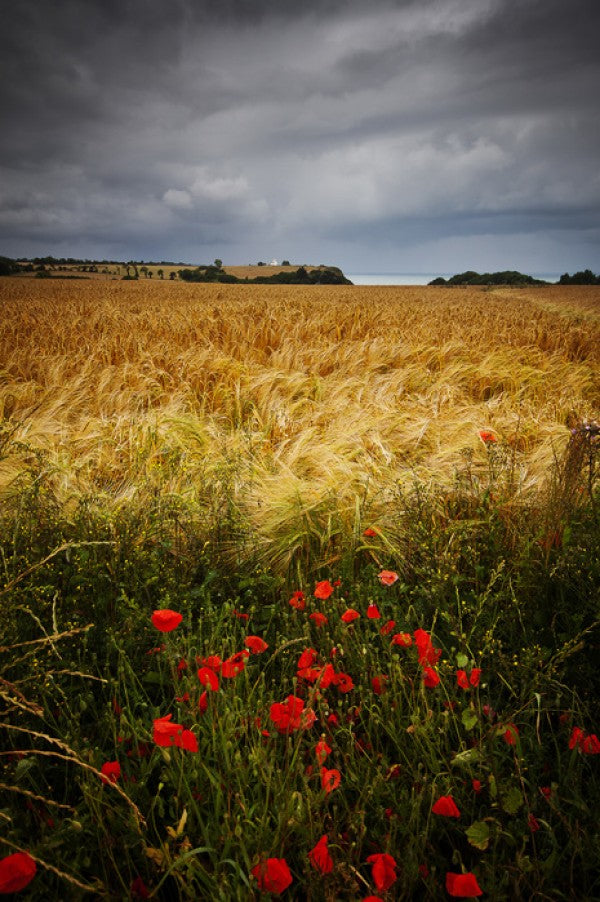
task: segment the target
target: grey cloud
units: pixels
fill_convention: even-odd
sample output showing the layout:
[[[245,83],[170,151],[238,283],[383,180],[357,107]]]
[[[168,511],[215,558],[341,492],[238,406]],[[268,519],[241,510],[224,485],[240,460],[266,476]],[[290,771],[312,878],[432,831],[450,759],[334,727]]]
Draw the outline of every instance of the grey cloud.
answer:
[[[344,266],[359,259],[393,267],[402,245],[418,256],[468,251],[502,235],[499,257],[526,245],[551,261],[557,254],[553,236],[562,230],[564,252],[597,268],[598,244],[593,222],[600,209],[598,88],[600,68],[596,46],[600,6],[576,0],[428,0],[369,4],[342,2],[208,2],[141,0],[46,4],[25,0],[11,9],[0,66],[0,105],[6,125],[0,132],[0,253],[50,252],[71,243],[103,257],[107,247],[132,248],[120,256],[172,257],[238,254],[241,261],[276,255],[273,244],[282,244],[285,256],[307,260],[309,251]]]

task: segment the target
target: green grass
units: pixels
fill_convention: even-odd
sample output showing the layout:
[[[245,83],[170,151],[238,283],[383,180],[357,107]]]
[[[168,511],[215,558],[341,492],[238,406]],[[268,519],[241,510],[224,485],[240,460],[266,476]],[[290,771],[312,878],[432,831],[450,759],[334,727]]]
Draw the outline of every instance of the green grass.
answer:
[[[595,440],[578,431],[538,498],[518,505],[507,488],[498,449],[490,449],[490,480],[475,485],[463,470],[451,492],[418,486],[390,498],[386,524],[366,537],[367,514],[358,509],[351,536],[341,545],[323,516],[306,529],[286,575],[269,570],[263,547],[254,563],[248,553],[248,526],[232,505],[217,537],[197,538],[197,511],[156,490],[154,505],[105,507],[100,496],[83,499],[67,514],[56,500],[41,457],[33,460],[2,510],[0,615],[4,626],[0,660],[2,786],[0,856],[24,849],[37,861],[37,874],[21,894],[31,899],[100,897],[130,898],[139,877],[154,899],[246,900],[261,896],[252,869],[264,858],[285,859],[293,879],[284,897],[309,900],[446,898],[446,873],[472,872],[487,899],[591,899],[600,897],[600,756],[569,745],[574,727],[600,734],[598,655],[600,566]],[[269,645],[234,678],[223,677],[201,711],[198,667],[209,654],[225,659],[243,650],[247,635],[260,635]],[[425,629],[442,653],[434,667],[441,682],[427,689],[416,648],[392,644],[393,634]],[[313,725],[282,734],[270,718],[271,706],[293,695],[316,717]],[[198,751],[156,745],[152,723],[168,714],[194,735]],[[353,688],[299,678],[298,658],[311,647],[317,663],[351,676]],[[387,891],[377,891],[369,856],[387,852],[397,863],[397,879]],[[340,771],[340,786],[326,793],[315,748],[321,738],[332,748],[323,766]],[[173,631],[160,634],[151,623],[152,612],[165,607],[181,613],[183,620]],[[334,868],[323,875],[310,863],[309,852],[325,834]],[[431,810],[439,796],[452,796],[461,815],[450,819]],[[481,668],[480,684],[460,689],[455,671]],[[317,580],[341,580],[328,600],[312,595]],[[119,762],[117,784],[103,783],[99,772],[106,762]],[[392,586],[382,585],[376,574],[384,567],[400,575]],[[305,611],[288,604],[295,589],[306,593]],[[350,625],[340,619],[347,607],[362,615]],[[309,615],[319,610],[329,622],[318,628]],[[368,604],[377,604],[382,619],[367,619]],[[237,563],[232,550],[242,540],[246,546]],[[386,683],[383,694],[374,692],[374,676]],[[390,634],[380,633],[388,619],[396,622]]]

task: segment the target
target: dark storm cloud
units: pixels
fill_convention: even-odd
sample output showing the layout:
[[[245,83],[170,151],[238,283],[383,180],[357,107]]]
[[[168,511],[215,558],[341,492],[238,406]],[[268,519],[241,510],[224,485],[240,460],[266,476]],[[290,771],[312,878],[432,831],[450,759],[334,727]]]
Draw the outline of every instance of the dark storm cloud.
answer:
[[[600,5],[578,0],[432,0],[366,4],[344,0],[297,2],[112,0],[46,3],[24,0],[9,10],[0,62],[0,253],[45,253],[200,260],[217,255],[231,263],[274,256],[335,261],[346,268],[413,269],[417,259],[428,270],[485,264],[503,268],[527,251],[526,269],[599,267],[600,145],[598,34]]]

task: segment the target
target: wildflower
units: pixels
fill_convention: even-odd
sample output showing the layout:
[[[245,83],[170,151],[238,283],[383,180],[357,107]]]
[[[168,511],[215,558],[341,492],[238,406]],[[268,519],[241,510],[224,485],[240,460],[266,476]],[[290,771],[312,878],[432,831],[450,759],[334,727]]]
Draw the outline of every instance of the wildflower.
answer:
[[[600,754],[600,742],[596,734],[587,734],[579,727],[574,727],[571,736],[569,743],[569,749],[573,750],[574,748],[578,747],[579,751],[585,754]]]
[[[376,853],[371,855],[367,858],[367,862],[372,865],[372,878],[375,885],[379,891],[384,892],[390,888],[397,879],[396,870],[397,865],[394,858],[390,855],[386,853]]]
[[[240,612],[234,609],[233,609],[232,613],[234,617],[240,620],[247,621],[248,621],[250,616],[248,613]]]
[[[198,748],[196,737],[191,731],[186,729],[180,724],[171,722],[172,715],[169,714],[162,718],[155,719],[153,723],[153,740],[155,744],[161,747],[166,747],[175,746],[190,751],[197,752]]]
[[[482,672],[481,668],[473,668],[469,676],[469,682],[472,687],[478,687],[480,682],[481,672]]]
[[[26,852],[16,852],[0,860],[0,894],[8,894],[18,892],[27,886],[35,876],[37,868],[35,860]]]
[[[130,888],[130,895],[135,899],[147,900],[150,896],[149,891],[141,877],[137,876],[131,883]]]
[[[360,613],[353,609],[347,609],[341,616],[341,620],[346,623],[350,623],[359,618],[360,617]]]
[[[581,744],[581,748],[584,754],[589,754],[591,755],[600,754],[600,742],[596,734],[592,734],[584,737]]]
[[[290,734],[299,729],[307,729],[311,727],[317,718],[312,710],[305,710],[304,701],[295,696],[289,694],[285,702],[272,704],[270,708],[270,718],[277,728],[280,733]]]
[[[442,796],[436,801],[432,807],[432,812],[438,815],[449,817],[458,818],[460,817],[460,812],[451,795],[447,796]]]
[[[368,527],[363,532],[363,536],[364,536],[368,538],[376,537],[377,533],[375,529]]]
[[[219,681],[215,672],[210,668],[205,666],[198,669],[197,674],[199,681],[202,686],[210,688],[211,691],[216,692],[219,688]]]
[[[320,612],[314,612],[309,615],[309,619],[313,620],[313,621],[317,627],[321,627],[328,622],[327,616]]]
[[[423,682],[426,688],[433,688],[439,684],[440,678],[438,674],[432,667],[426,666],[424,669],[423,678]]]
[[[466,672],[463,668],[456,671],[457,681],[457,685],[461,688],[468,690],[469,688],[469,684]]]
[[[480,793],[482,788],[482,784],[480,780],[476,779],[472,779],[472,786],[473,790],[476,794]]]
[[[371,681],[373,692],[377,695],[382,695],[386,690],[386,684],[388,679],[386,675],[374,676]]]
[[[323,600],[328,599],[334,591],[334,588],[328,580],[324,580],[317,583],[313,594],[315,598]]]
[[[483,893],[477,882],[475,875],[470,872],[462,874],[448,872],[446,875],[446,889],[450,896],[457,898],[467,898],[477,896],[481,896]]]
[[[404,647],[408,647],[412,645],[412,638],[410,634],[405,632],[395,634],[392,638],[392,645],[398,645]]]
[[[298,590],[293,593],[292,597],[289,601],[289,605],[296,609],[301,611],[306,608],[305,596],[302,590]]]
[[[332,683],[337,687],[340,692],[344,694],[350,691],[354,688],[354,684],[351,676],[345,673],[341,672],[334,676]]]
[[[383,636],[387,635],[392,632],[395,626],[395,620],[388,620],[385,624],[380,627],[380,634]]]
[[[373,895],[369,895],[371,896],[365,897],[360,901],[363,902],[383,902],[380,897],[378,897]]]
[[[198,706],[199,709],[202,714],[206,713],[208,706],[208,696],[206,690],[202,692],[202,693],[199,699]]]
[[[187,670],[188,665],[186,660],[182,657],[177,664],[177,669],[178,675],[182,675],[183,671]]]
[[[332,752],[332,748],[328,745],[324,739],[322,739],[315,745],[315,753],[318,761],[320,765],[323,765],[326,758]]]
[[[263,892],[267,892],[275,894],[279,894],[289,887],[292,882],[292,876],[286,861],[284,858],[269,858],[259,862],[251,871],[252,875],[257,879],[259,889]]]
[[[308,853],[309,859],[314,868],[323,874],[330,873],[333,869],[333,861],[327,847],[328,841],[328,835],[323,835],[313,849]]]
[[[441,655],[441,649],[434,648],[430,635],[424,630],[420,628],[414,631],[414,639],[417,646],[419,664],[435,665],[438,661]]]
[[[482,441],[485,445],[492,443],[496,443],[497,439],[494,433],[490,430],[479,430],[479,436]]]
[[[339,577],[338,579],[334,580],[333,584],[332,584],[334,588],[337,588],[341,586],[342,581]]]
[[[420,864],[418,867],[419,875],[420,875],[422,879],[426,879],[429,875],[429,870],[426,864]]]
[[[321,785],[327,794],[339,787],[341,780],[341,774],[339,770],[335,769],[328,769],[323,766],[321,768]]]
[[[337,715],[333,712],[328,715],[327,720],[328,724],[332,726],[337,726],[339,723],[339,719]]]
[[[308,648],[303,650],[298,660],[297,667],[298,671],[311,667],[318,660],[318,654],[316,650],[312,648]]]
[[[540,825],[535,816],[531,812],[528,817],[528,827],[532,833],[536,832],[540,829]]]
[[[393,571],[383,570],[377,575],[382,585],[390,586],[394,584],[399,578],[398,574]]]
[[[246,650],[241,650],[222,662],[220,670],[222,677],[227,678],[236,678],[245,668],[247,659],[250,653]]]
[[[110,782],[115,783],[121,775],[121,768],[118,761],[113,761],[111,762],[105,762],[100,769],[103,775],[102,782],[106,784]]]
[[[515,746],[519,733],[518,729],[514,723],[510,723],[505,726],[503,734],[504,741],[510,746]]]
[[[369,619],[381,619],[381,615],[379,610],[376,604],[372,603],[368,605],[366,617]]]
[[[183,616],[179,613],[169,609],[164,609],[160,610],[155,610],[152,615],[151,620],[155,628],[162,632],[170,632],[177,628],[182,621]]]
[[[255,654],[259,654],[263,652],[268,648],[268,644],[260,637],[256,636],[247,636],[244,643],[251,653]]]
[[[212,655],[201,659],[196,658],[196,662],[215,671],[219,671],[221,667],[222,663],[222,659],[217,655]]]

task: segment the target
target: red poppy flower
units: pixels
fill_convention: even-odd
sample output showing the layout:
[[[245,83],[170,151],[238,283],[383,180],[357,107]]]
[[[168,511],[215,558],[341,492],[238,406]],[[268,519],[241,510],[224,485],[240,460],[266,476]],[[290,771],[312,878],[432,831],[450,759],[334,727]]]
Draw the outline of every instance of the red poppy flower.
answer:
[[[371,681],[372,685],[373,691],[376,695],[381,695],[386,691],[387,676],[383,675],[373,677]]]
[[[596,754],[600,754],[600,741],[595,733],[584,737],[581,744],[581,748],[584,754],[594,755]]]
[[[384,892],[388,890],[397,879],[395,859],[390,855],[386,853],[377,853],[370,855],[366,861],[372,865],[372,878],[378,890]]]
[[[248,621],[250,616],[249,614],[244,612],[240,612],[234,609],[232,612],[233,616],[236,618],[244,621]]]
[[[365,897],[360,901],[363,902],[383,902],[383,900],[379,897],[373,895],[369,895],[371,896]]]
[[[181,658],[178,663],[177,666],[177,670],[179,675],[180,675],[184,672],[183,671],[187,670],[188,665],[186,660],[184,659],[186,658]]]
[[[162,718],[155,719],[153,723],[153,739],[156,745],[163,747],[168,747],[175,746],[186,750],[195,752],[198,751],[197,739],[191,731],[186,729],[180,724],[171,722],[172,715],[170,714]]]
[[[346,623],[350,623],[359,618],[360,616],[359,612],[353,609],[347,609],[341,616],[341,620]]]
[[[429,870],[426,864],[419,864],[418,869],[419,873],[422,878],[425,879],[429,876]]]
[[[328,769],[324,767],[321,767],[321,785],[327,794],[339,787],[341,780],[341,774],[339,770],[335,769]]]
[[[469,676],[469,682],[472,687],[477,687],[479,686],[481,674],[482,672],[481,668],[473,668]]]
[[[457,898],[465,898],[481,896],[483,893],[477,882],[475,875],[471,873],[458,874],[448,872],[446,875],[446,889],[450,896]]]
[[[417,647],[419,664],[423,665],[426,664],[433,666],[437,663],[441,655],[441,649],[434,648],[430,635],[424,629],[418,629],[414,631],[415,643]]]
[[[221,676],[228,679],[237,677],[245,668],[247,659],[250,653],[246,650],[241,650],[222,662],[220,670]]]
[[[315,753],[318,761],[320,765],[323,765],[328,755],[332,752],[332,748],[328,745],[324,739],[322,739],[315,745]]]
[[[377,533],[373,528],[369,527],[364,530],[363,535],[363,536],[368,537],[376,537]]]
[[[510,746],[514,746],[518,737],[519,733],[518,729],[514,723],[508,723],[505,728],[503,734],[504,741]]]
[[[372,603],[368,605],[367,612],[367,619],[381,619],[381,615],[379,610],[376,604]]]
[[[328,715],[327,720],[328,724],[332,726],[337,726],[339,723],[339,719],[337,715],[333,712]]]
[[[350,691],[354,688],[354,684],[351,676],[345,673],[341,672],[334,676],[332,683],[337,687],[340,692],[344,694]]]
[[[303,651],[300,656],[298,660],[297,669],[301,670],[305,668],[310,668],[316,662],[318,658],[318,654],[316,650],[312,648],[308,648]]]
[[[211,689],[214,692],[218,691],[219,687],[219,681],[215,672],[210,668],[205,666],[198,669],[197,674],[200,684]]]
[[[405,632],[395,634],[392,638],[392,645],[398,645],[404,647],[408,647],[412,645],[413,640],[410,634]]]
[[[314,595],[315,598],[324,600],[330,597],[334,590],[334,588],[328,580],[324,580],[317,583],[315,588]]]
[[[309,615],[309,619],[313,620],[318,628],[322,626],[328,622],[328,618],[324,614],[320,612],[315,612]]]
[[[448,796],[442,796],[436,801],[432,807],[432,812],[438,815],[455,818],[460,818],[460,812],[451,795]]]
[[[332,585],[333,585],[334,588],[340,587],[342,583],[342,581],[339,577],[338,579],[334,580]]]
[[[188,702],[190,698],[189,692],[186,691],[182,696],[176,696],[176,701],[182,703]]]
[[[383,636],[387,635],[392,632],[395,626],[395,620],[388,620],[385,624],[380,627],[380,634]]]
[[[490,430],[479,430],[479,436],[484,444],[492,443],[496,443],[497,439],[494,433]]]
[[[289,601],[289,605],[298,610],[303,611],[306,607],[305,596],[302,590],[298,590],[293,593],[292,597]]]
[[[400,578],[396,572],[387,570],[383,570],[377,575],[382,585],[391,586]]]
[[[275,894],[279,894],[289,887],[292,882],[292,876],[285,859],[269,858],[259,862],[251,871],[252,875],[257,879],[259,889],[263,892],[267,892]]]
[[[164,609],[160,610],[155,610],[152,615],[151,620],[156,629],[162,632],[170,632],[177,628],[182,621],[183,618],[181,614],[169,609]]]
[[[270,718],[277,728],[280,733],[286,734],[290,734],[299,729],[305,730],[310,728],[316,720],[316,716],[313,711],[309,709],[305,709],[303,700],[290,694],[284,703],[273,703],[270,708]]]
[[[35,860],[26,852],[16,852],[0,860],[0,893],[7,894],[18,892],[27,886],[35,876],[37,868]]]
[[[150,893],[143,880],[139,875],[131,882],[130,889],[130,895],[135,899],[147,900],[150,896]]]
[[[578,727],[573,727],[569,743],[569,749],[572,750],[581,743],[584,735],[584,731]]]
[[[327,846],[328,842],[328,835],[323,835],[313,849],[308,853],[309,859],[314,868],[323,874],[330,873],[333,869],[333,861]]]
[[[199,709],[202,714],[206,713],[208,706],[208,696],[206,690],[202,692],[202,693],[199,699],[198,706]]]
[[[468,690],[469,686],[468,678],[465,669],[460,669],[456,671],[457,681],[457,685],[461,688]]]
[[[254,654],[259,654],[263,652],[268,648],[268,644],[260,637],[256,636],[247,636],[244,643],[250,651]]]
[[[110,762],[105,762],[100,769],[103,775],[102,782],[107,783],[111,782],[115,784],[117,780],[121,775],[121,767],[118,761],[114,761]]]
[[[438,674],[432,667],[426,666],[423,673],[423,682],[426,688],[433,688],[439,684],[440,678]]]
[[[540,825],[535,816],[531,812],[528,817],[528,827],[532,833],[536,832],[540,829]]]
[[[216,671],[220,670],[222,659],[217,655],[213,655],[200,659],[196,657],[196,662],[201,664],[203,666],[208,667]]]
[[[473,790],[476,794],[480,793],[482,788],[482,784],[480,780],[476,779],[472,779],[472,786]]]

